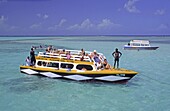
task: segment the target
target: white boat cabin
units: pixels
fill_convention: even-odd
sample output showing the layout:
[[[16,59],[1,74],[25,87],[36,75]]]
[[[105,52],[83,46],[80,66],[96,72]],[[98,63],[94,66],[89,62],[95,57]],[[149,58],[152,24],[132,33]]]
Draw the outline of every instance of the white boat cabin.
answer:
[[[127,44],[130,46],[150,46],[150,44],[148,40],[131,40],[130,43]]]

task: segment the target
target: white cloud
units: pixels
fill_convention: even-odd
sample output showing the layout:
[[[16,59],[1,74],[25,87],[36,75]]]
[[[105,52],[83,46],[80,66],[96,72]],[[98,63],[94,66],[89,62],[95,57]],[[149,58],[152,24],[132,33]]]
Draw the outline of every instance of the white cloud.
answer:
[[[0,15],[0,24],[4,24],[5,22],[6,20],[7,22],[7,18],[6,17],[2,15],[1,17]]]
[[[59,23],[56,25],[48,28],[48,30],[55,30],[59,28],[61,28],[59,29],[63,28],[65,22],[67,22],[67,20],[65,19],[61,19]]]
[[[89,29],[93,27],[94,26],[89,19],[85,19],[87,20],[84,20],[80,26],[80,28],[85,29]]]
[[[157,29],[160,30],[168,29],[169,27],[169,25],[167,24],[160,24]]]
[[[49,17],[46,13],[43,17],[43,19],[47,19]]]
[[[70,30],[81,30],[81,29],[85,30],[89,30],[94,27],[94,23],[93,25],[89,19],[87,19],[83,21],[80,25],[78,24],[73,25],[67,28]]]
[[[32,29],[39,29],[43,26],[42,25],[41,23],[37,24],[34,24],[29,27]]]
[[[7,23],[8,18],[2,15],[1,17],[0,15],[0,30],[6,31],[10,31],[15,30],[20,28],[17,26],[12,26]]]
[[[157,11],[153,14],[158,15],[164,15],[165,14],[165,10],[161,9],[162,10],[155,10]]]
[[[80,26],[78,24],[74,24],[74,25],[68,27],[67,29],[70,30],[75,30],[79,29]]]
[[[122,26],[120,24],[116,24],[112,22],[108,19],[103,19],[102,22],[97,25],[97,28],[102,29],[109,29],[117,27],[118,27]]]
[[[126,3],[125,3],[124,7],[128,12],[133,13],[139,13],[140,11],[136,8],[135,3],[139,1],[140,0],[130,0]]]
[[[57,25],[60,27],[64,26],[62,25],[68,20],[64,19],[61,19],[59,24]]]
[[[39,14],[41,13],[37,14],[38,17],[43,19],[47,19],[49,16],[46,14]]]
[[[84,20],[81,24],[75,24],[69,27],[68,26],[68,30],[99,30],[110,29],[117,28],[121,26],[120,24],[116,24],[114,23],[109,19],[103,19],[100,23],[96,24],[94,24],[88,19]]]

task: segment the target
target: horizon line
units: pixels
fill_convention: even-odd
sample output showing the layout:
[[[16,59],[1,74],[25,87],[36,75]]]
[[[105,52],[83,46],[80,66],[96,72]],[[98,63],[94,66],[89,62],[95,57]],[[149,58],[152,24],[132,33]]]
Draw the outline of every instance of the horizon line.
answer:
[[[82,36],[80,37],[89,36],[127,36],[125,37],[133,36],[133,37],[135,36],[144,37],[142,36],[151,37],[157,36],[155,37],[159,36],[168,37],[169,36],[170,38],[170,35],[161,35],[163,34],[158,35],[146,34],[133,34],[129,35],[127,34],[123,34],[121,35],[118,34],[114,35],[0,35],[0,37],[49,37],[47,36],[52,37],[57,37],[61,36],[65,37],[72,36],[70,37],[77,36]]]

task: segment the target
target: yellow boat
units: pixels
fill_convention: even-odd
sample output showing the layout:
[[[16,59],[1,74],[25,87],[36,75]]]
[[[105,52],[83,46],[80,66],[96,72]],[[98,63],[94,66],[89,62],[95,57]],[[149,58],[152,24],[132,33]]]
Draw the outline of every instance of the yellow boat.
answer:
[[[22,65],[20,66],[20,70],[23,74],[24,73],[31,75],[38,75],[45,76],[51,78],[63,79],[79,81],[93,81],[112,82],[126,82],[136,75],[138,73],[134,71],[121,68],[117,69],[114,68],[110,66],[109,68],[105,68],[103,65],[99,68],[96,61],[93,57],[92,57],[88,55],[92,55],[93,52],[88,51],[84,52],[87,54],[82,56],[80,50],[65,50],[66,53],[59,53],[63,50],[62,49],[58,49],[58,52],[39,52],[37,56],[36,57],[36,62],[34,66]],[[105,60],[106,60],[106,57],[101,53],[97,53],[97,55],[101,63]],[[68,57],[67,55],[68,51],[70,55],[68,59]],[[83,60],[82,58],[83,56]]]

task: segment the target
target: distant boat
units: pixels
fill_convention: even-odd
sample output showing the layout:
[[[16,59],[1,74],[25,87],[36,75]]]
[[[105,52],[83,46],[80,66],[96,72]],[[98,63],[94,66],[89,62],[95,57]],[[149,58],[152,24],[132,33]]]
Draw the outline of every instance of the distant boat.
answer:
[[[160,47],[156,46],[151,46],[148,40],[132,40],[126,45],[124,45],[124,49],[127,50],[155,50]]]

